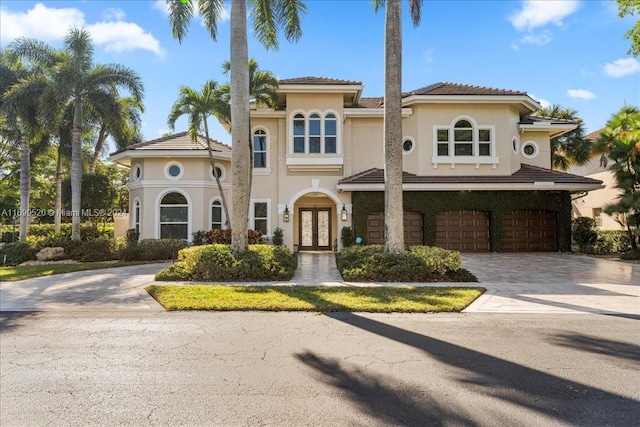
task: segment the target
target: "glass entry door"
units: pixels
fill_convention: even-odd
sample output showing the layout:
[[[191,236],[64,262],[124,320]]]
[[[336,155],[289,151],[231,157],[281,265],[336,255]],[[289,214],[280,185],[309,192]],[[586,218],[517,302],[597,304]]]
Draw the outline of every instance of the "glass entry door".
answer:
[[[300,208],[299,224],[300,250],[331,250],[331,208]]]

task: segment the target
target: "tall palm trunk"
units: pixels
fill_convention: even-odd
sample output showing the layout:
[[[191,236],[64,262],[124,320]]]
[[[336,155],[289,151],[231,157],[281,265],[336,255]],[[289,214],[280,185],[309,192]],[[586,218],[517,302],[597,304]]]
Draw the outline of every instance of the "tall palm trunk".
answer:
[[[96,166],[99,158],[101,154],[104,147],[105,142],[108,135],[105,127],[103,125],[100,129],[99,135],[96,144],[95,150],[92,156],[91,161],[89,168],[89,173],[91,174],[95,173]]]
[[[60,233],[61,229],[62,203],[62,178],[63,174],[62,169],[62,157],[61,148],[58,144],[57,153],[57,163],[56,167],[55,188],[55,196],[54,207],[55,211],[54,216],[54,227],[55,233]]]
[[[232,0],[230,18],[231,29],[230,52],[231,74],[231,112],[232,134],[232,168],[233,184],[232,188],[233,204],[232,235],[231,250],[235,255],[248,247],[248,219],[250,199],[249,176],[249,148],[246,142],[250,140],[249,119],[249,85],[246,4],[246,0]]]
[[[30,165],[30,147],[27,137],[24,132],[21,132],[21,158],[20,181],[20,228],[19,241],[25,241],[28,232],[29,218],[28,214],[29,212],[30,186],[31,182]]]
[[[384,146],[385,168],[385,253],[400,254],[404,251],[403,207],[402,170],[402,142],[401,53],[401,5],[400,0],[387,0],[386,4],[385,25],[385,87],[384,110]]]
[[[81,142],[82,120],[82,106],[80,98],[80,94],[76,94],[72,140],[71,184],[72,200],[71,199],[72,219],[72,240],[81,240],[81,197],[82,175],[82,160],[81,155],[82,151]]]
[[[204,118],[204,123],[205,135],[207,143],[208,152],[210,163],[213,169],[213,175],[217,184],[221,199],[221,201],[225,216],[225,226],[229,229],[229,215],[228,208],[225,195],[224,195],[222,186],[220,178],[216,172],[216,164],[213,155],[213,151],[210,140],[209,134],[208,123],[206,118]]]

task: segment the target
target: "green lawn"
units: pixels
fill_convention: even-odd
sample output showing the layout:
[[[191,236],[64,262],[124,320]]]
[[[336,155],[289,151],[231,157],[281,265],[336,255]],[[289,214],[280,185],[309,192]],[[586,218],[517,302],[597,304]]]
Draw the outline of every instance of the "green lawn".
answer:
[[[148,263],[136,261],[132,262],[110,261],[104,262],[97,262],[70,264],[55,264],[24,266],[0,267],[0,281],[17,281],[37,277],[47,276],[57,274],[106,268],[118,267],[135,265]]]
[[[365,312],[458,312],[465,308],[487,289],[477,287],[319,287],[297,286],[236,286],[214,285],[189,285],[185,286],[167,285],[152,285],[145,289],[167,310],[262,311],[300,311],[323,312],[348,311]]]

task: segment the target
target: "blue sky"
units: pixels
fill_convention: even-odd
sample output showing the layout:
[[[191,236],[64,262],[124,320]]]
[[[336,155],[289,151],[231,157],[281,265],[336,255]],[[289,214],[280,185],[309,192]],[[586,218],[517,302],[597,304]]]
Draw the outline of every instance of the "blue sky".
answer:
[[[626,54],[630,43],[622,37],[638,17],[619,18],[615,1],[492,1],[472,0],[426,1],[423,5],[421,26],[414,28],[407,14],[409,8],[404,5],[403,38],[403,90],[410,90],[442,81],[526,91],[543,104],[556,103],[577,109],[589,132],[604,126],[609,117],[625,104],[640,105],[640,61]],[[19,36],[38,38],[58,48],[69,26],[83,26],[89,29],[96,45],[95,58],[97,63],[119,63],[134,69],[144,80],[146,110],[143,116],[143,132],[146,139],[156,138],[169,130],[165,119],[182,85],[200,88],[207,79],[227,81],[219,65],[229,57],[229,25],[228,13],[220,24],[217,42],[211,41],[199,18],[193,19],[187,38],[181,44],[173,38],[163,0],[91,1],[43,1],[3,0],[0,4],[0,43],[4,47]],[[280,78],[320,76],[363,81],[365,97],[383,95],[383,54],[384,12],[374,13],[369,0],[306,0],[308,10],[302,21],[303,37],[294,45],[282,39],[278,51],[267,51],[249,34],[249,54],[258,61],[261,68],[271,70]],[[216,123],[212,132],[214,138],[229,144],[230,136]],[[186,120],[177,122],[176,131],[186,130]]]

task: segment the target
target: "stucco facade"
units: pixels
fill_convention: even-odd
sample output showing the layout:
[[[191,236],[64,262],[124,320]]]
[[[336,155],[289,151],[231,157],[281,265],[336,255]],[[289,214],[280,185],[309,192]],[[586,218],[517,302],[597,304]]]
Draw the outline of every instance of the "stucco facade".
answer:
[[[252,141],[254,148],[254,163],[249,228],[262,229],[269,238],[277,227],[283,228],[285,245],[299,250],[335,250],[341,246],[340,237],[343,227],[354,225],[352,198],[353,192],[381,192],[384,184],[370,172],[383,169],[383,98],[363,98],[361,82],[308,77],[282,80],[279,87],[280,103],[276,109],[255,109],[251,111]],[[420,191],[423,196],[431,191],[552,191],[569,193],[599,188],[600,182],[570,175],[564,176],[550,171],[550,137],[574,129],[573,123],[530,116],[541,106],[524,92],[442,83],[403,94],[403,168],[408,177],[404,184],[405,192]],[[141,238],[162,238],[174,231],[189,241],[194,231],[227,226],[217,216],[219,192],[212,175],[204,138],[194,144],[182,133],[132,146],[111,156],[112,160],[130,168],[131,228],[139,228]],[[216,142],[214,156],[221,171],[223,189],[227,202],[231,205],[231,149]]]

